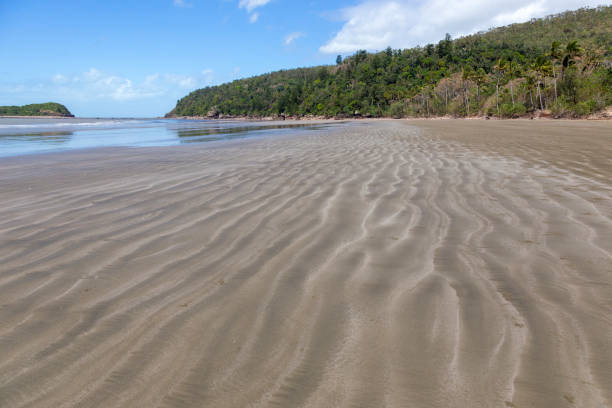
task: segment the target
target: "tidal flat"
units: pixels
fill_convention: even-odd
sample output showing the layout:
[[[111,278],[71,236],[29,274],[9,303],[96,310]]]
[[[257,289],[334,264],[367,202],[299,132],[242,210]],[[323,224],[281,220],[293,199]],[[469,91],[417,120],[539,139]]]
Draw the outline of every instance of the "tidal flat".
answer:
[[[612,407],[612,121],[377,120],[271,137],[160,147],[110,147],[0,158],[0,406],[5,407],[452,407]]]

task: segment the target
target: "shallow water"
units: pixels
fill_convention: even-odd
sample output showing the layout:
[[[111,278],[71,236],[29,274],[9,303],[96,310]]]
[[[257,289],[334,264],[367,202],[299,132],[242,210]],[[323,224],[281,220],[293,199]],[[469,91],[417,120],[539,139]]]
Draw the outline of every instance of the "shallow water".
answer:
[[[75,118],[56,119],[52,118],[0,118],[0,157],[108,146],[125,146],[132,147],[155,146],[165,146],[245,138],[282,133],[322,129],[333,125],[328,124],[230,121],[169,119],[121,119]]]

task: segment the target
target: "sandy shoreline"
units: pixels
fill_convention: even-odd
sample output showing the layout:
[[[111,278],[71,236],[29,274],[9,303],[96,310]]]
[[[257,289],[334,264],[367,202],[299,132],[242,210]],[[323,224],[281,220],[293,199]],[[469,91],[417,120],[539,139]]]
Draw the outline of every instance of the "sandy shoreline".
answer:
[[[155,148],[110,148],[0,159],[0,407],[359,407],[612,407],[612,123],[603,121],[395,121],[377,121],[295,136],[245,140],[235,143]]]

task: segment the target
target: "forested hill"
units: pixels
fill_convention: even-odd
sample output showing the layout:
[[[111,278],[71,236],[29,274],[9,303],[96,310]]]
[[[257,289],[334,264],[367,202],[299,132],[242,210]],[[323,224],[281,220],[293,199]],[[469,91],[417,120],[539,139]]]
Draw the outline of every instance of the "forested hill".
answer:
[[[612,105],[612,5],[591,9],[586,8],[499,28],[453,40],[449,36],[435,44],[403,50],[388,49],[377,53],[358,52],[343,60],[339,55],[334,65],[280,71],[197,90],[178,101],[176,107],[166,116],[205,116],[212,117],[235,116],[302,116],[309,115],[333,117],[432,116],[446,115],[459,116],[488,115],[510,117],[520,116],[538,111],[548,112],[557,117],[584,116]]]
[[[72,117],[74,116],[64,105],[53,102],[46,102],[48,103],[36,104],[32,104],[20,106],[0,106],[0,116],[55,116]]]

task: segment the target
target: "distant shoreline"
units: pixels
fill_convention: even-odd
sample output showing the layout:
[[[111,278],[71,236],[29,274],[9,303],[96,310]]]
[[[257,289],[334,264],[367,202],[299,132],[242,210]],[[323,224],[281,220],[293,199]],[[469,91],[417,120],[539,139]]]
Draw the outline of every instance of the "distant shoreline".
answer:
[[[42,118],[51,119],[78,119],[77,117],[71,116],[48,115],[37,115],[33,116],[25,115],[0,115],[0,118],[11,118],[15,119],[18,118],[39,119],[44,119]]]
[[[297,121],[318,121],[341,120],[439,120],[570,120],[574,121],[585,120],[612,120],[612,108],[605,110],[587,116],[579,117],[553,117],[550,113],[544,112],[538,112],[532,115],[524,115],[513,118],[500,118],[496,116],[472,116],[466,117],[442,116],[418,117],[419,116],[394,118],[395,117],[371,117],[359,116],[345,117],[339,116],[335,117],[317,116],[264,116],[260,117],[246,116],[223,116],[217,117],[195,116],[180,116],[164,117],[164,119],[203,120],[223,120],[246,121],[282,121],[286,120]]]
[[[309,117],[311,116],[297,117],[290,116],[284,117],[280,116],[276,117],[272,116],[261,117],[227,116],[215,118],[211,118],[204,116],[186,116],[160,117],[146,118],[149,119],[164,119],[187,120],[218,120],[266,122],[269,121],[322,121],[345,120],[355,120],[359,121],[366,120],[590,120],[612,120],[612,110],[600,112],[586,117],[576,117],[578,118],[565,117],[555,118],[551,116],[523,116],[515,118],[500,118],[493,116],[477,116],[463,117],[441,116],[419,117],[403,117],[399,118],[387,117],[329,117],[321,116]],[[44,115],[35,116],[5,115],[0,118],[16,119],[115,119],[140,119],[135,117],[115,118],[117,117],[89,117],[85,118],[79,117],[56,116]]]

